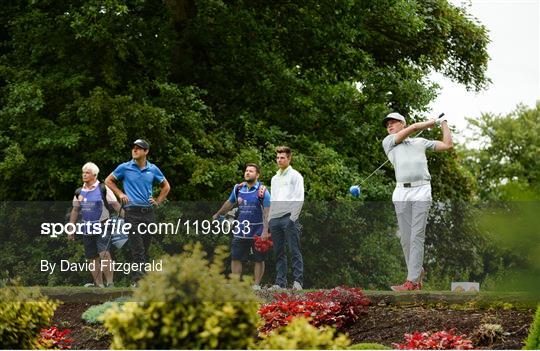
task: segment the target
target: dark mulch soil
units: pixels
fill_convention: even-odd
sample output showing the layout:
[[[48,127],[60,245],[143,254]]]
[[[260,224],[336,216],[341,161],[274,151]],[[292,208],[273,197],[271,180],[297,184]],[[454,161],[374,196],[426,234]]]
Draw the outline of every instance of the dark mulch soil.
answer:
[[[87,324],[81,317],[82,315],[88,308],[97,303],[64,303],[56,309],[53,319],[53,325],[57,325],[61,329],[71,329],[72,333],[68,335],[73,340],[72,349],[109,349],[111,341],[111,335],[106,332],[102,325],[95,325]]]
[[[392,343],[400,343],[404,342],[403,334],[418,331],[433,331],[446,330],[455,328],[457,334],[466,334],[473,338],[475,348],[482,349],[521,349],[534,315],[534,310],[455,310],[444,308],[430,308],[419,306],[400,307],[394,306],[370,306],[367,311],[357,323],[345,330],[354,343],[365,342],[376,342],[392,347]],[[53,323],[62,329],[68,328],[72,330],[71,337],[74,341],[71,349],[108,349],[111,342],[111,337],[101,325],[89,325],[80,318],[82,314],[92,303],[65,303],[57,308],[54,318]],[[496,339],[491,345],[485,341],[483,345],[478,344],[475,334],[478,329],[483,323],[499,324],[503,327],[505,334],[502,339]]]
[[[392,343],[404,343],[404,333],[447,330],[454,329],[456,334],[467,334],[473,341],[475,348],[480,349],[522,349],[525,340],[534,315],[534,310],[458,310],[431,308],[420,306],[401,307],[391,306],[370,306],[366,314],[354,325],[345,330],[354,343],[367,342],[376,342],[392,347]],[[480,341],[478,331],[479,327],[484,323],[499,324],[503,327],[504,335],[500,339]]]

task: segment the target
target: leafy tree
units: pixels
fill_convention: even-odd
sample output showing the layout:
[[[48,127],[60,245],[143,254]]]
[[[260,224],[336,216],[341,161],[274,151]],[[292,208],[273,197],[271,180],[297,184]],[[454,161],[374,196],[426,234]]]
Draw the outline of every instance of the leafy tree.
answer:
[[[3,151],[1,199],[69,199],[84,160],[96,160],[106,174],[129,155],[129,141],[146,136],[152,142],[152,159],[162,166],[173,186],[172,199],[219,198],[243,162],[230,164],[239,150],[255,148],[261,153],[271,153],[271,145],[289,144],[301,155],[312,156],[314,141],[317,149],[335,154],[333,167],[352,169],[351,178],[365,174],[384,157],[378,142],[385,133],[377,126],[382,114],[396,108],[415,120],[435,95],[435,86],[427,81],[427,74],[436,69],[468,87],[480,90],[488,81],[484,74],[487,62],[485,28],[446,1],[301,1],[294,4],[262,1],[70,1],[7,2],[1,10],[0,88],[2,89],[0,148]],[[341,194],[330,186],[322,195],[319,190],[313,190],[313,197],[335,198]],[[308,196],[312,189],[324,189],[335,181],[324,180],[321,185],[308,182]]]
[[[532,108],[520,105],[512,112],[504,116],[493,114],[483,114],[479,120],[469,119],[469,123],[474,127],[476,140],[481,142],[479,149],[466,149],[462,151],[468,168],[477,178],[479,199],[486,204],[487,209],[479,214],[481,229],[492,244],[484,258],[492,265],[498,261],[504,266],[505,270],[499,273],[495,280],[500,288],[538,291],[538,282],[537,277],[540,271],[540,263],[538,256],[540,245],[538,238],[538,214],[540,209],[537,201],[540,197],[540,162],[538,156],[540,148],[540,101]],[[490,268],[485,268],[485,272],[492,272]]]
[[[292,2],[196,0],[145,1],[141,0],[5,1],[0,10],[0,109],[0,200],[69,200],[80,181],[80,166],[90,160],[100,165],[102,178],[129,157],[130,143],[139,136],[151,141],[150,159],[161,167],[172,185],[171,200],[221,200],[239,180],[243,164],[252,160],[262,163],[263,181],[268,183],[275,170],[273,147],[283,144],[293,147],[295,167],[305,176],[307,200],[338,200],[346,197],[349,186],[366,176],[386,158],[380,143],[386,132],[380,125],[380,118],[391,110],[398,110],[414,121],[422,119],[430,101],[436,96],[437,86],[428,80],[428,75],[435,70],[473,90],[481,90],[489,81],[486,76],[488,31],[461,8],[449,4],[447,0],[305,1]],[[472,178],[453,154],[431,156],[435,200],[452,203],[470,199],[474,190]],[[370,247],[396,247],[386,234],[392,230],[383,226],[369,236],[348,237],[343,243],[362,252],[349,254],[373,258],[372,267],[378,266]],[[371,180],[361,200],[389,200],[393,182],[393,170],[387,166]],[[461,220],[450,225],[434,227],[433,240],[451,230],[460,233],[460,245],[449,243],[461,255],[476,260],[470,253],[471,231]],[[317,247],[325,233],[312,232],[307,246]],[[341,273],[350,268],[346,259],[337,260]],[[443,247],[434,253],[441,264],[445,264]],[[375,281],[384,284],[383,273],[374,272]],[[339,275],[318,283],[331,285]],[[389,263],[385,269],[391,271],[396,263]],[[322,213],[326,207],[313,204]],[[435,208],[435,218],[443,210]]]
[[[469,123],[474,127],[475,132],[474,139],[481,141],[480,149],[469,149],[465,151],[468,166],[477,177],[479,196],[484,199],[501,200],[517,199],[516,196],[528,191],[530,196],[537,197],[540,192],[540,161],[538,156],[540,149],[540,102],[537,102],[536,107],[530,108],[519,106],[512,112],[505,116],[487,113],[482,115],[479,120],[469,119]]]

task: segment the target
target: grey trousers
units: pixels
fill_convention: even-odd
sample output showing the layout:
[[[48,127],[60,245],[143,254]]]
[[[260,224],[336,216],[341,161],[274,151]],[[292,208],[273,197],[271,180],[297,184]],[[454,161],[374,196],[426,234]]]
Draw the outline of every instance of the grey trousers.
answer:
[[[400,240],[404,255],[408,273],[407,280],[415,282],[418,282],[421,274],[424,256],[425,231],[432,200],[431,195],[431,185],[429,184],[411,188],[406,188],[396,187],[392,198],[394,205],[398,222],[400,236]]]

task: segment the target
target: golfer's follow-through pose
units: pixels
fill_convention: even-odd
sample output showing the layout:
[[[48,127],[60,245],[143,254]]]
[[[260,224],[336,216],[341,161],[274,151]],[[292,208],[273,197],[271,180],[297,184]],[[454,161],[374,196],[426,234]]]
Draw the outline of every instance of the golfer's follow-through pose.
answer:
[[[396,185],[392,198],[394,204],[398,222],[401,243],[408,271],[406,281],[400,285],[392,286],[391,289],[395,291],[420,290],[422,286],[424,246],[426,224],[432,199],[430,181],[431,177],[428,168],[425,150],[445,151],[453,148],[451,134],[445,119],[437,120],[433,119],[425,122],[415,123],[407,127],[405,119],[401,114],[393,112],[384,117],[383,123],[389,134],[382,142],[385,153],[395,169]],[[443,141],[437,141],[416,137],[408,138],[411,134],[434,126],[436,124],[440,124],[443,132]]]

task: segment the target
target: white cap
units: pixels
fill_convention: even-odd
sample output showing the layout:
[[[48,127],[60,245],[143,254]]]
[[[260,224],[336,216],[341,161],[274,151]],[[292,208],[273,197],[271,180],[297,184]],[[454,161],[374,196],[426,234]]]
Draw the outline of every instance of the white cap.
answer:
[[[393,113],[389,113],[383,120],[382,123],[385,128],[386,126],[386,121],[390,119],[398,120],[403,122],[406,123],[405,117],[400,114],[396,112],[391,112]]]

